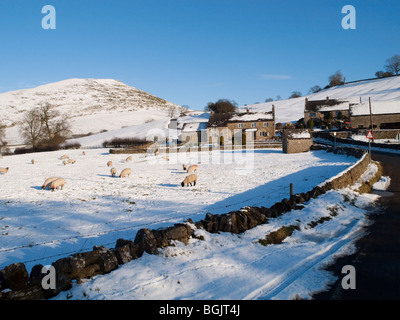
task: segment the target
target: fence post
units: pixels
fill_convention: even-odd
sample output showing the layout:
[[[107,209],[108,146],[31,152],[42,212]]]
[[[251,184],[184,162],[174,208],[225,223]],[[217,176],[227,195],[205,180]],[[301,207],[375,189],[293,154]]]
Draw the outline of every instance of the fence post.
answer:
[[[293,195],[293,183],[290,183],[290,197],[294,196]]]

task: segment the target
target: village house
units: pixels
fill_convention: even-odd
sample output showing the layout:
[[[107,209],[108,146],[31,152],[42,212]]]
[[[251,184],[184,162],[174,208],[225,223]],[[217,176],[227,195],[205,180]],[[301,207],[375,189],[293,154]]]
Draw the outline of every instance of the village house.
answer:
[[[331,99],[328,97],[324,100],[311,100],[311,101],[306,98],[305,101],[304,120],[306,124],[312,118],[316,123],[320,123],[328,119],[339,119],[339,120],[348,118],[350,114],[350,107],[358,102],[354,101]]]
[[[217,114],[212,114],[208,123],[207,130],[208,138],[210,143],[216,143],[216,137],[224,137],[228,135],[231,137],[239,135],[243,137],[246,133],[247,137],[250,134],[253,141],[260,141],[271,140],[275,135],[275,111],[273,107],[271,112],[251,112],[247,109],[245,113]]]

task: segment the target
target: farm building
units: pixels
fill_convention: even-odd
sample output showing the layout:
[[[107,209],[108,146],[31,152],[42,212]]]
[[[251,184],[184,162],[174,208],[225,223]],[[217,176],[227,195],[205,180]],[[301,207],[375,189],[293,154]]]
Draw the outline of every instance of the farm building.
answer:
[[[206,112],[198,112],[190,112],[177,118],[171,119],[169,126],[169,137],[171,140],[175,140],[179,143],[183,142],[184,143],[189,142],[196,143],[201,140],[201,132],[206,130],[208,121],[210,117],[210,113]]]
[[[371,128],[371,119],[372,117],[373,128],[384,129],[400,129],[400,102],[396,101],[383,101],[375,102],[371,101],[371,117],[370,114],[369,102],[355,105],[351,106],[350,111],[350,117],[351,127],[361,129],[367,128]]]
[[[313,140],[311,131],[307,129],[286,129],[283,131],[282,142],[282,149],[284,153],[295,153],[308,152],[313,144]]]

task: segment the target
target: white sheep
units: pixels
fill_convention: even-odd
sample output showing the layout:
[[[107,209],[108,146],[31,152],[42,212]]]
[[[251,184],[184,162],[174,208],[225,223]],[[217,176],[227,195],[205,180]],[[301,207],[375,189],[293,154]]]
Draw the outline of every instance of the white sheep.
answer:
[[[53,181],[57,180],[60,177],[50,177],[52,178],[47,178],[43,184],[42,187],[42,189],[50,188]]]
[[[65,160],[63,160],[63,165],[66,165],[67,163],[67,161]]]
[[[126,158],[125,161],[128,162],[132,160],[132,156],[130,156]]]
[[[115,177],[117,173],[117,169],[115,168],[111,168],[110,172],[113,178],[114,177]]]
[[[187,169],[187,173],[189,173],[196,172],[198,168],[198,165],[192,165]]]
[[[108,167],[112,166],[113,162],[112,164],[112,161],[108,161],[107,164]]]
[[[7,168],[0,168],[0,173],[5,174],[8,172],[9,168],[10,167],[5,167]]]
[[[192,182],[195,187],[197,180],[197,175],[195,174],[191,174],[189,175],[182,181],[181,186],[184,187],[186,183],[187,186],[190,186],[188,185],[192,186]]]
[[[65,155],[63,155],[62,157],[61,155],[61,160],[68,159],[69,159],[69,156]]]
[[[66,162],[69,163],[74,164],[76,161],[77,160],[71,159],[70,159]]]
[[[61,188],[62,191],[65,184],[66,184],[65,179],[61,178],[59,178],[55,180],[51,183],[51,190],[54,192],[55,189]]]
[[[32,158],[31,163],[34,164],[35,162],[34,158],[33,160]]]
[[[131,173],[131,169],[130,168],[126,168],[122,170],[119,176],[121,178],[128,176],[129,177]]]

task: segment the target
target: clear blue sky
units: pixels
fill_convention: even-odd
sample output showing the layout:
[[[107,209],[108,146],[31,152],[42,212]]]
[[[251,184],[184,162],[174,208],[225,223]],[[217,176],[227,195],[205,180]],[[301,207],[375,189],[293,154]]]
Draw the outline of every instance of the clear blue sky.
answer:
[[[300,91],[304,96],[313,85],[325,86],[328,82],[328,76],[340,69],[348,81],[373,77],[376,71],[384,69],[385,60],[400,52],[400,0],[348,0],[140,0],[0,0],[0,92],[22,89],[71,78],[113,78],[181,105],[188,105],[193,109],[203,109],[208,102],[224,98],[234,100],[240,105],[262,102],[270,97],[275,99],[278,95],[286,99],[292,91]],[[49,4],[56,8],[56,30],[42,30],[42,7]],[[343,30],[341,23],[344,16],[341,11],[344,5],[353,5],[356,10],[356,30]]]

